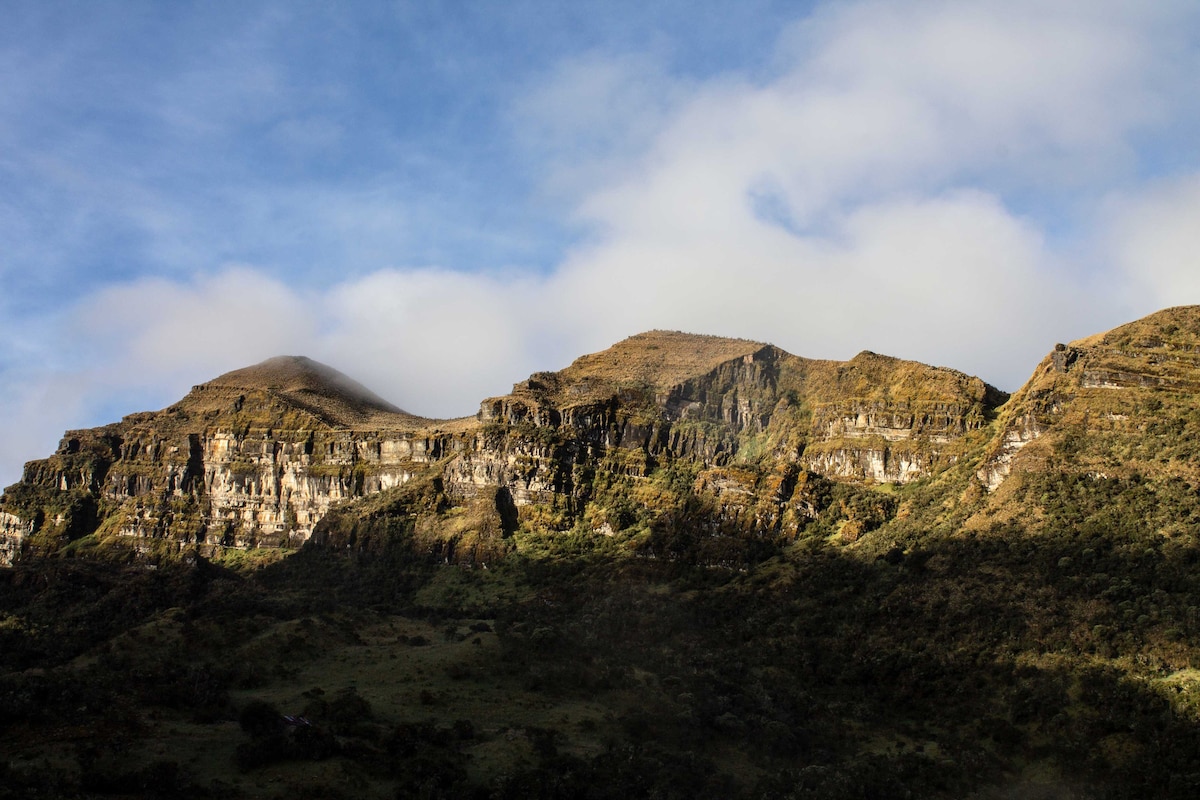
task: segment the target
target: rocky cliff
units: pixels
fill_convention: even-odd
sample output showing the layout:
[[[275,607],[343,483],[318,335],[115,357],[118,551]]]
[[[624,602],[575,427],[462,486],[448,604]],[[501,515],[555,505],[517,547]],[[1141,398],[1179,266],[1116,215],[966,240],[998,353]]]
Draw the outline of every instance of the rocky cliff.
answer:
[[[0,499],[0,563],[9,563],[25,551],[46,552],[118,540],[143,553],[296,547],[308,540],[333,507],[351,508],[361,498],[391,493],[419,476],[432,515],[420,522],[429,540],[494,541],[518,529],[652,536],[671,525],[789,537],[824,515],[839,514],[838,529],[851,540],[896,510],[878,495],[852,502],[829,487],[910,483],[964,463],[983,487],[995,491],[1010,474],[1063,467],[1098,476],[1161,473],[1196,481],[1200,465],[1193,443],[1200,430],[1193,399],[1200,386],[1200,309],[1169,309],[1101,335],[1055,347],[1013,399],[982,381],[959,372],[865,352],[845,362],[805,359],[759,342],[658,331],[634,336],[556,372],[535,373],[504,396],[484,400],[476,417],[438,422],[406,414],[334,370],[299,357],[278,358],[201,383],[179,402],[159,412],[134,414],[110,426],[67,433],[55,455],[27,464],[23,479]],[[327,524],[322,542],[343,541]]]
[[[560,373],[540,373],[515,386],[512,394],[484,401],[479,416],[482,424],[471,446],[447,466],[446,481],[450,490],[469,497],[498,485],[508,487],[516,504],[558,504],[577,516],[596,498],[597,473],[643,482],[659,470],[683,464],[696,472],[693,490],[753,529],[779,532],[785,519],[812,516],[804,474],[851,482],[903,483],[929,476],[956,462],[966,451],[968,435],[985,427],[1005,395],[982,381],[956,372],[865,352],[845,363],[804,359],[761,343],[659,332],[634,336],[603,352],[582,358]]]
[[[952,371],[864,352],[846,363],[804,359],[759,342],[653,331],[582,358],[560,372],[534,374],[506,396],[485,400],[476,418],[436,422],[406,414],[334,370],[301,357],[277,358],[194,387],[183,400],[159,412],[135,414],[106,427],[68,433],[54,456],[27,464],[23,480],[5,492],[0,520],[0,561],[9,562],[24,549],[47,552],[80,542],[122,541],[145,553],[299,546],[336,504],[392,490],[417,476],[436,478],[450,505],[494,504],[504,515],[529,506],[549,511],[560,529],[591,515],[605,533],[622,523],[599,506],[631,504],[640,520],[677,510],[678,492],[666,503],[643,490],[666,468],[687,467],[688,492],[714,502],[718,516],[751,529],[780,530],[787,519],[810,519],[816,511],[806,474],[840,481],[902,483],[934,474],[963,456],[969,436],[986,425],[1005,396],[980,380]]]
[[[52,550],[86,537],[121,540],[144,552],[196,548],[209,555],[220,548],[298,547],[334,503],[395,487],[454,452],[463,440],[449,427],[404,413],[332,369],[303,358],[284,357],[228,374],[196,387],[179,402],[159,412],[135,414],[103,428],[68,432],[54,456],[27,464],[22,481],[5,492],[0,523],[0,559],[10,561],[21,549]]]
[[[1010,475],[1068,471],[1097,477],[1162,476],[1200,483],[1200,414],[1192,406],[1200,381],[1200,308],[1182,307],[1163,311],[1110,332],[1054,347],[1012,399],[982,381],[959,372],[865,352],[845,362],[805,359],[760,342],[659,331],[634,336],[558,371],[535,373],[504,396],[484,400],[476,417],[441,422],[408,415],[335,370],[300,357],[278,358],[201,383],[179,402],[158,412],[134,414],[106,427],[67,433],[55,455],[27,464],[23,478],[0,497],[0,564],[10,563],[23,552],[50,552],[116,541],[148,555],[195,549],[206,555],[251,548],[294,548],[309,540],[334,507],[348,509],[337,520],[355,520],[355,503],[420,478],[429,513],[414,523],[438,553],[468,541],[473,553],[495,552],[496,541],[519,530],[638,536],[648,540],[670,527],[788,537],[818,520],[836,517],[835,529],[851,541],[897,511],[879,493],[852,498],[830,487],[900,485],[937,476],[961,463],[982,487],[995,493]],[[330,521],[319,540],[345,543],[356,538],[334,530]]]

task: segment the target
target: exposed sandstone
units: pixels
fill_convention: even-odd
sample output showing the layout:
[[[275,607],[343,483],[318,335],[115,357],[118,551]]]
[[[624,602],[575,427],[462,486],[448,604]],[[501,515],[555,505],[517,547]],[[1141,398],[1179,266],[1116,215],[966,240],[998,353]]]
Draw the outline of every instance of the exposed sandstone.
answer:
[[[6,494],[0,558],[10,561],[22,547],[51,548],[90,532],[147,551],[299,546],[334,506],[394,489],[417,477],[436,476],[451,503],[493,505],[500,496],[515,507],[547,506],[574,519],[586,514],[598,472],[638,482],[671,463],[690,464],[703,471],[693,491],[710,498],[723,522],[775,531],[813,516],[816,506],[801,477],[810,473],[839,480],[901,483],[932,475],[961,457],[964,436],[984,425],[1003,396],[977,378],[866,352],[846,363],[803,359],[759,342],[651,331],[581,359],[559,372],[536,373],[504,396],[485,400],[476,419],[433,421],[406,414],[334,370],[301,357],[273,359],[197,386],[182,401],[160,412],[135,414],[101,429],[69,432],[55,456],[28,464],[22,483]]]
[[[303,358],[281,358],[231,373],[196,387],[182,401],[160,412],[134,414],[119,423],[96,429],[68,432],[53,457],[28,463],[20,486],[41,491],[22,504],[12,489],[4,498],[16,523],[5,522],[0,558],[8,563],[20,549],[37,543],[37,532],[46,547],[93,530],[142,550],[196,548],[208,555],[220,547],[299,547],[333,504],[393,488],[429,469],[461,446],[462,440],[435,421],[418,418],[396,409],[334,370]],[[100,516],[83,532],[69,511],[47,515],[46,508],[71,495],[93,499]]]

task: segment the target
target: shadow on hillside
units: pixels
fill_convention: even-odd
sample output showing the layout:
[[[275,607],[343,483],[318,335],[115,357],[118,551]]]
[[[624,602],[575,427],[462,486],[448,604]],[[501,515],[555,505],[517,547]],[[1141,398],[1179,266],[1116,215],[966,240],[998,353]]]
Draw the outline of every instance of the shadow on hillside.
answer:
[[[831,546],[793,546],[742,570],[692,566],[685,546],[674,559],[524,560],[513,556],[484,570],[439,566],[399,545],[368,554],[311,548],[251,575],[240,575],[201,561],[153,569],[72,559],[30,563],[0,574],[0,719],[22,727],[22,752],[36,752],[40,735],[50,748],[56,726],[71,724],[105,740],[146,736],[140,715],[166,708],[216,722],[236,716],[229,691],[288,678],[264,665],[233,663],[238,646],[267,626],[301,618],[348,630],[387,613],[433,620],[490,619],[501,644],[485,668],[471,673],[478,692],[500,691],[488,674],[515,680],[553,705],[588,699],[608,707],[611,726],[603,753],[575,753],[562,730],[532,734],[533,758],[474,788],[492,797],[728,796],[801,797],[979,796],[1194,797],[1200,788],[1200,684],[1186,671],[1200,666],[1200,585],[1191,551],[1065,537],[1032,537],[1014,529],[972,539],[934,542],[870,562]],[[337,757],[373,770],[381,748],[369,742]],[[10,785],[38,790],[46,775],[10,770]],[[464,745],[450,736],[442,763]]]

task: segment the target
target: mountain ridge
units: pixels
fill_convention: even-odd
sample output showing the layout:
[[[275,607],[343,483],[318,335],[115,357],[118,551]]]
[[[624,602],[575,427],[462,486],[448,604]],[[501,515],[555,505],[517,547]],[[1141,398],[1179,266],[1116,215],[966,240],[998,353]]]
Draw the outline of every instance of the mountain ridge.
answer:
[[[734,517],[745,530],[768,536],[794,536],[825,513],[812,480],[870,486],[927,481],[969,461],[985,494],[998,488],[1014,470],[1032,469],[1055,436],[1035,444],[1046,431],[1078,425],[1074,417],[1058,415],[1067,402],[1095,403],[1097,376],[1129,381],[1134,392],[1186,390],[1200,340],[1199,309],[1180,306],[1053,350],[1013,397],[966,373],[864,351],[845,362],[807,359],[762,342],[657,330],[636,334],[554,372],[536,372],[506,395],[485,399],[475,417],[438,421],[409,415],[335,369],[301,356],[281,356],[216,377],[160,412],[142,412],[103,428],[68,432],[55,456],[27,464],[23,479],[0,496],[0,560],[10,562],[28,547],[50,553],[83,536],[130,544],[144,554],[199,549],[208,555],[245,548],[294,548],[304,544],[330,509],[412,482],[437,478],[452,506],[492,505],[505,513],[508,527],[534,523],[537,508],[557,509],[551,528],[583,524],[601,532],[651,524],[683,501],[683,495],[646,499],[657,475],[683,470],[716,514]],[[630,502],[639,510],[612,523],[608,507]]]

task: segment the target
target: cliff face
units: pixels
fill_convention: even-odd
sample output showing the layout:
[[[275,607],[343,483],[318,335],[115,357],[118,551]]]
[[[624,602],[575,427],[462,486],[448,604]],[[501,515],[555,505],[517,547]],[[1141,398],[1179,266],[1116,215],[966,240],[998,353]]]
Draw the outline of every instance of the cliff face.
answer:
[[[1004,395],[982,381],[958,372],[864,352],[848,362],[806,360],[760,342],[651,331],[579,359],[563,371],[533,375],[505,396],[485,400],[476,418],[437,422],[407,415],[334,370],[301,358],[279,358],[200,384],[180,402],[160,412],[136,414],[107,427],[68,433],[56,455],[28,464],[23,480],[5,493],[0,520],[0,561],[9,562],[23,549],[54,550],[84,537],[125,542],[144,552],[299,546],[335,505],[394,490],[415,478],[433,479],[448,504],[518,521],[549,518],[558,530],[581,522],[602,534],[662,518],[691,519],[696,501],[706,509],[708,524],[787,535],[820,515],[829,504],[829,480],[851,484],[904,483],[934,475],[979,449]]]
[[[865,352],[844,364],[821,364],[803,385],[813,396],[813,412],[807,447],[801,459],[806,468],[825,476],[902,484],[927,476],[956,462],[968,451],[968,435],[985,428],[1008,396],[980,380],[949,369],[933,367]]]
[[[556,514],[560,526],[593,514],[603,532],[613,530],[603,506],[623,503],[659,469],[687,464],[693,493],[712,503],[717,519],[746,529],[780,531],[819,514],[807,474],[842,480],[902,483],[933,474],[961,457],[964,437],[984,425],[1003,396],[981,381],[956,372],[865,353],[846,363],[807,360],[762,343],[654,331],[627,339],[604,352],[582,357],[564,371],[531,375],[506,396],[485,400],[476,419],[436,422],[405,414],[329,368],[301,358],[278,358],[201,384],[177,404],[160,412],[137,414],[102,429],[68,432],[55,456],[28,464],[23,480],[6,494],[0,526],[0,561],[9,562],[24,548],[51,550],[88,535],[125,542],[144,552],[195,548],[208,555],[224,548],[295,547],[305,542],[334,505],[393,489],[417,477],[437,476],[449,502],[465,506],[545,507]],[[645,517],[674,508],[643,497],[635,501]],[[625,480],[618,498],[605,477]]]
[[[26,540],[33,533],[34,520],[23,520],[17,515],[6,512],[0,512],[0,565],[10,565],[19,554]]]
[[[761,535],[792,535],[823,512],[830,500],[815,489],[826,479],[854,483],[903,483],[930,476],[955,463],[972,445],[970,435],[986,427],[1005,395],[979,380],[957,372],[865,353],[846,363],[804,359],[758,343],[656,332],[633,337],[602,353],[585,357],[560,373],[540,373],[515,386],[511,394],[485,401],[478,416],[482,424],[473,441],[445,470],[446,490],[456,497],[479,497],[504,486],[516,506],[548,505],[571,518],[591,520],[591,529],[608,534],[623,527],[611,510],[632,502],[636,517],[651,526],[683,515],[692,524]],[[687,497],[661,487],[661,475],[683,471],[690,481]],[[705,520],[693,519],[686,510],[689,497],[705,507]],[[639,357],[652,353],[660,369],[648,374]]]
[[[141,425],[122,431],[117,458],[88,477],[86,484],[114,512],[111,530],[119,536],[143,540],[166,539],[212,547],[299,546],[333,503],[382,491],[404,483],[455,448],[452,436],[420,432],[383,432],[312,429],[282,430],[255,428],[236,430],[218,429],[166,438],[152,426]],[[60,470],[41,476],[41,481],[71,489],[72,477]]]
[[[662,344],[669,340],[677,347],[684,345],[671,334],[649,334],[626,341],[607,352],[584,358],[560,373],[540,373],[514,386],[513,394],[484,401],[478,415],[481,425],[471,448],[449,464],[446,475],[449,488],[469,497],[496,485],[508,487],[517,505],[539,502],[568,502],[579,499],[578,473],[599,468],[634,477],[644,477],[660,463],[683,458],[710,464],[726,463],[737,454],[742,438],[765,432],[778,399],[779,361],[787,355],[774,348],[756,343],[703,337],[687,337],[685,341],[702,349],[700,358],[692,347],[678,355],[694,362],[700,373],[670,384],[685,371]],[[642,348],[663,362],[661,374],[645,375],[633,368],[623,374],[616,364],[626,352]]]
[[[402,413],[329,368],[304,359],[284,357],[198,385],[179,403],[159,412],[135,414],[104,428],[68,432],[54,456],[27,464],[22,481],[6,492],[0,527],[0,561],[9,562],[25,547],[48,551],[90,534],[124,542],[143,552],[196,548],[207,555],[220,548],[293,547],[303,543],[333,504],[398,486],[460,448],[463,439],[431,422]]]

